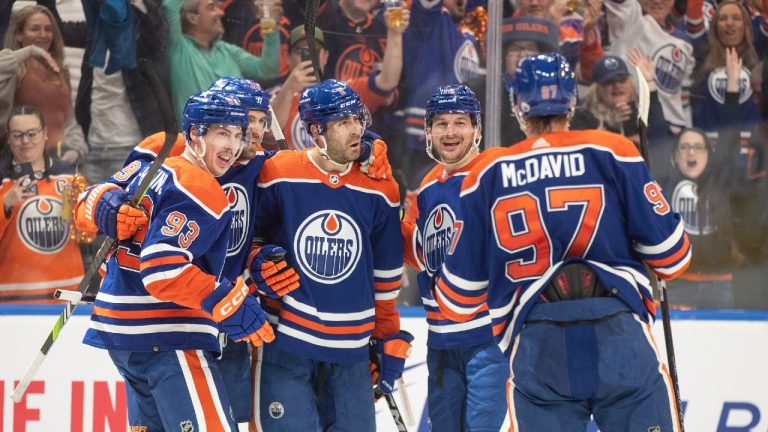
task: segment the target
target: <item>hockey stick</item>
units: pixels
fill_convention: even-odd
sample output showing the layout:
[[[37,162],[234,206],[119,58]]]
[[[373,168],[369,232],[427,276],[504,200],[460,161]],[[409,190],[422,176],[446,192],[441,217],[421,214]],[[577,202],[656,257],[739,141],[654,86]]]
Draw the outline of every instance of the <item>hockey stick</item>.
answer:
[[[269,113],[271,116],[270,130],[277,143],[280,150],[287,150],[288,146],[279,124],[276,116],[271,106],[269,106]]]
[[[76,290],[59,296],[68,301],[67,305],[55,323],[37,355],[10,396],[16,403],[20,402],[27,388],[36,374],[63,328],[79,304],[83,295],[89,292],[90,282],[97,272],[103,261],[116,242],[111,238],[107,238],[103,243],[96,254]],[[165,134],[165,141],[159,153],[141,180],[130,201],[131,206],[137,207],[148,188],[170,151],[177,137],[177,131],[175,115],[165,92],[165,88],[148,60],[139,59],[139,67],[142,74],[149,84],[157,100],[163,118]]]
[[[305,20],[304,29],[311,60],[316,77],[319,83],[323,81],[323,73],[320,67],[319,60],[319,54],[316,43],[315,32],[317,16],[318,0],[307,0],[305,11]]]
[[[679,418],[681,432],[684,432],[683,412],[681,403],[679,385],[672,334],[668,299],[666,285],[665,281],[658,278],[649,272],[652,284],[657,291],[662,315],[662,321],[669,371],[673,387],[676,408]],[[640,68],[636,66],[636,72],[638,79],[638,128],[640,140],[640,151],[650,171],[650,164],[647,133],[648,119],[650,104],[650,91],[648,85]]]
[[[409,426],[415,426],[415,419],[413,413],[412,405],[409,397],[407,391],[406,384],[402,376],[397,380],[398,389],[400,396],[400,401],[404,411],[405,423]]]

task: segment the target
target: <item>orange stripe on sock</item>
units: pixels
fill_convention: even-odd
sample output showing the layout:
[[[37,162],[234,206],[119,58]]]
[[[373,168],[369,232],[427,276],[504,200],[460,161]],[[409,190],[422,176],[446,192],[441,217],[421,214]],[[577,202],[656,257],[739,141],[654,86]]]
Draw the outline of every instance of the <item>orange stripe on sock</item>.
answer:
[[[214,395],[212,393],[196,351],[192,350],[184,350],[183,353],[192,377],[196,392],[202,407],[205,424],[209,431],[214,432],[226,432],[226,427],[222,424],[215,407],[213,400]]]

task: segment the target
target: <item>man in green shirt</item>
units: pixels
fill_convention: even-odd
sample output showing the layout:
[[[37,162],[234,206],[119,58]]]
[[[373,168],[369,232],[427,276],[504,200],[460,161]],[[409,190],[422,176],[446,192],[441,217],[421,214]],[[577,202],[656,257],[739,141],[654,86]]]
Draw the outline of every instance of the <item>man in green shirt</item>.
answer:
[[[256,57],[239,47],[221,40],[224,30],[221,19],[224,13],[217,5],[216,0],[162,0],[162,7],[169,29],[170,88],[175,111],[180,125],[184,106],[190,96],[208,88],[209,84],[222,76],[243,77],[258,81],[272,79],[277,76],[279,65],[279,34],[273,31],[264,35],[264,44],[261,57]]]

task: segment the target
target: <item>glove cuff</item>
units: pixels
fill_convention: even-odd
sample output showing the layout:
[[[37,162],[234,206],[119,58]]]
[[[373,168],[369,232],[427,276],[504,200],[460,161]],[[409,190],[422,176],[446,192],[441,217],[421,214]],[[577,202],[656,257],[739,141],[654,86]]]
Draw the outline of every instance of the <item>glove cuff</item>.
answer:
[[[201,308],[211,314],[215,321],[220,322],[235,313],[245,300],[248,294],[248,288],[239,277],[234,283],[223,277],[221,281],[217,286],[201,303]]]

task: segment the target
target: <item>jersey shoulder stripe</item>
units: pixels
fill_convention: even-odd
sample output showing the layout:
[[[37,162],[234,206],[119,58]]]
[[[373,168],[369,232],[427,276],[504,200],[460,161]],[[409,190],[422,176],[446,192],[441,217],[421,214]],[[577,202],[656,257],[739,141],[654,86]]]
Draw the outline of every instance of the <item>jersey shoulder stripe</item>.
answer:
[[[215,218],[220,219],[229,209],[229,203],[221,187],[213,176],[194,165],[186,159],[182,157],[173,157],[165,161],[164,165],[171,173],[175,186]]]
[[[608,131],[592,130],[581,131],[558,132],[532,137],[506,148],[495,148],[484,151],[477,159],[470,172],[462,183],[461,195],[468,193],[476,188],[480,179],[490,168],[500,162],[512,161],[547,153],[557,153],[578,151],[591,149],[610,153],[615,160],[622,162],[643,162],[643,159],[634,143],[625,137]]]

